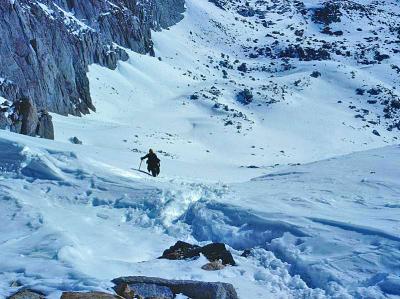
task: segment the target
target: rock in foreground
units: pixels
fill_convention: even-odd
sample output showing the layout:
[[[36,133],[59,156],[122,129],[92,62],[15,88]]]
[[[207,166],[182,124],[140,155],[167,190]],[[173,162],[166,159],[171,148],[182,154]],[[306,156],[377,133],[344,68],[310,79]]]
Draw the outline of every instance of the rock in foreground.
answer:
[[[14,294],[7,298],[10,299],[45,299],[45,298],[44,294],[40,293],[40,292],[27,289],[23,289]]]
[[[193,299],[238,299],[237,293],[231,284],[218,282],[206,282],[187,280],[169,280],[160,278],[156,278],[139,276],[131,276],[129,277],[121,277],[113,280],[112,282],[116,285],[114,289],[120,295],[127,299],[132,298],[128,296],[131,294],[146,297],[150,297],[172,298],[167,296],[169,289],[173,295],[182,294]],[[154,290],[154,295],[148,292]],[[159,294],[161,290],[165,295]],[[130,290],[135,290],[131,293]],[[147,293],[140,293],[145,291]]]
[[[61,299],[121,299],[124,298],[117,295],[116,295],[100,292],[64,292],[61,297]]]

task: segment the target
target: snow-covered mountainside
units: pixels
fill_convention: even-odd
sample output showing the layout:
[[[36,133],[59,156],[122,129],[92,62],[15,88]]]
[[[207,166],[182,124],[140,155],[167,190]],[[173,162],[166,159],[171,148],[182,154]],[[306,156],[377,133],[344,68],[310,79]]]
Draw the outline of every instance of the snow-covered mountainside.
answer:
[[[112,278],[131,275],[232,283],[241,298],[400,298],[400,149],[399,145],[400,113],[400,4],[395,1],[364,1],[186,0],[183,20],[168,29],[151,33],[152,57],[113,39],[113,46],[126,54],[125,61],[116,61],[113,68],[89,60],[87,77],[90,97],[96,112],[81,117],[52,114],[55,142],[0,131],[0,296],[6,297],[24,286],[43,292],[50,298],[60,298],[62,291],[112,291]],[[237,264],[217,271],[206,271],[201,268],[207,261],[204,256],[191,260],[173,260],[157,259],[178,240],[200,245],[216,242],[226,243]],[[148,148],[154,148],[161,160],[161,175],[155,179],[136,170]],[[68,15],[84,26],[89,26],[91,21],[71,10]],[[9,102],[0,106],[6,118],[12,113]],[[163,13],[177,22],[176,10]],[[174,1],[154,1],[173,5]],[[66,1],[66,8],[73,3],[81,1]]]

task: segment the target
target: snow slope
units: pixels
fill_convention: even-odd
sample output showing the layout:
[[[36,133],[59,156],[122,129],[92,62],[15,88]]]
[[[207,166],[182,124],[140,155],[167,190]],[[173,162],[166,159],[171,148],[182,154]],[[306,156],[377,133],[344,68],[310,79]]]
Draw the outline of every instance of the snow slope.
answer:
[[[361,86],[395,86],[398,81],[388,69],[399,60],[396,56],[384,64],[360,67],[356,62],[339,57],[328,61],[308,61],[290,60],[291,68],[284,61],[269,57],[248,58],[251,41],[257,39],[268,44],[274,42],[265,34],[277,30],[289,35],[288,25],[304,23],[310,34],[321,34],[315,24],[305,22],[296,14],[291,1],[286,9],[267,0],[268,19],[275,24],[265,27],[253,19],[237,16],[237,3],[231,2],[224,11],[206,0],[188,0],[185,19],[167,31],[154,33],[156,58],[129,52],[130,60],[119,63],[115,72],[92,64],[89,73],[91,92],[97,113],[81,118],[53,115],[56,137],[54,142],[0,132],[0,298],[14,292],[13,282],[44,291],[52,298],[58,298],[63,290],[110,290],[110,280],[121,275],[145,275],[169,278],[231,282],[241,298],[398,298],[400,287],[399,249],[400,243],[400,162],[397,130],[388,131],[379,106],[365,106],[369,96],[356,96],[355,89]],[[202,244],[217,240],[228,244],[238,265],[215,272],[201,270],[206,258],[193,261],[169,261],[156,259],[163,251],[178,240]],[[161,176],[155,179],[133,169],[139,166],[139,158],[151,147],[156,149],[162,161]],[[247,106],[237,101],[236,94],[245,88],[253,88],[254,100]],[[354,114],[366,107],[370,114],[356,118]],[[244,61],[249,68],[247,73],[236,70]],[[76,135],[83,145],[73,145],[69,139]],[[252,249],[248,259],[241,256],[243,249]],[[309,76],[316,69],[322,74],[316,78]],[[250,5],[261,6],[258,1],[249,1]],[[381,136],[372,135],[372,129],[378,130]],[[233,67],[221,68],[221,61]],[[223,68],[227,73],[227,79],[223,79]],[[394,12],[399,7],[391,3]],[[367,123],[378,119],[382,122]]]
[[[2,132],[0,141],[2,157],[1,199],[1,294],[6,295],[14,290],[9,287],[13,281],[48,292],[51,298],[58,298],[61,290],[110,289],[110,279],[123,275],[154,275],[169,278],[233,282],[241,298],[344,298],[348,297],[381,298],[398,295],[400,225],[399,210],[399,145],[288,168],[256,178],[248,182],[224,185],[189,182],[185,180],[164,178],[154,179],[142,174],[127,171],[87,154],[87,148],[43,141]],[[230,246],[239,265],[212,273],[199,269],[206,259],[187,262],[157,260],[163,250],[179,239],[194,242],[222,241]],[[250,258],[240,257],[243,249],[253,248]],[[106,152],[97,154],[104,159]]]
[[[260,67],[274,62],[278,64],[280,60],[265,58],[249,59],[242,48],[247,45],[249,39],[261,39],[267,29],[259,25],[255,29],[238,19],[235,11],[217,9],[211,2],[203,1],[187,1],[187,10],[184,20],[169,30],[154,34],[156,54],[157,58],[130,53],[130,61],[119,63],[116,72],[92,64],[89,74],[92,97],[98,112],[80,120],[55,116],[57,140],[64,141],[77,134],[85,144],[113,148],[124,154],[131,150],[143,154],[150,147],[163,151],[167,172],[197,178],[209,178],[208,169],[213,168],[213,180],[230,180],[237,175],[225,176],[222,168],[236,169],[242,166],[255,166],[267,168],[276,164],[301,163],[323,159],[336,155],[397,143],[398,130],[387,131],[383,122],[375,126],[355,117],[356,112],[347,107],[353,105],[360,109],[355,89],[371,82],[395,83],[393,77],[381,78],[380,66],[361,68],[354,63],[338,61],[292,61],[295,68],[285,71],[259,71]],[[236,94],[245,87],[252,88],[255,99],[250,105],[243,105],[236,100]],[[220,61],[225,61],[234,68],[228,70],[228,79],[223,79]],[[251,70],[247,73],[242,73],[235,68],[245,61]],[[369,120],[374,121],[381,113],[370,108]],[[275,21],[283,17],[273,11],[267,16]],[[288,24],[278,23],[273,29],[285,31]],[[309,77],[315,69],[323,74],[318,78]],[[257,172],[243,171],[245,177],[255,176]],[[182,162],[193,164],[191,168],[179,167]],[[377,129],[382,136],[372,135],[373,129]],[[97,130],[101,126],[101,134],[87,134]],[[129,158],[136,161],[139,155],[134,153]],[[198,100],[191,100],[190,95],[198,95]],[[351,79],[351,72],[356,72],[355,79]],[[168,171],[172,166],[175,171]]]

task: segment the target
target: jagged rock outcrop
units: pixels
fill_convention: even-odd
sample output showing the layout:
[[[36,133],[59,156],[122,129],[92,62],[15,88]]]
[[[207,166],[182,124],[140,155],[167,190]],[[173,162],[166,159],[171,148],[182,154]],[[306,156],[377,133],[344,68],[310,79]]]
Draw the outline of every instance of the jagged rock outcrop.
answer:
[[[96,110],[90,98],[89,83],[87,76],[88,65],[95,63],[115,70],[118,60],[128,60],[128,55],[121,47],[130,49],[136,52],[154,54],[153,45],[151,38],[151,29],[158,30],[175,24],[183,18],[184,0],[151,0],[147,1],[131,0],[43,0],[39,1],[25,0],[0,0],[0,35],[2,39],[0,43],[0,59],[2,66],[0,70],[0,95],[14,103],[28,97],[34,110],[76,115],[86,114]],[[51,123],[51,119],[46,116],[41,123],[40,133],[42,137],[51,137],[45,126]],[[1,118],[5,117],[4,113],[0,112]],[[16,130],[19,134],[25,132]]]

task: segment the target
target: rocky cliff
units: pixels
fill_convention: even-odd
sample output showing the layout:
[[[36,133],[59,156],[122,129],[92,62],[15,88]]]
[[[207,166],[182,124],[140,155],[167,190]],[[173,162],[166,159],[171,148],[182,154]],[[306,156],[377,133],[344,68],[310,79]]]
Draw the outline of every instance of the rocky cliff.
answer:
[[[121,48],[127,48],[140,53],[154,55],[151,37],[151,30],[160,30],[179,22],[183,17],[185,0],[41,0],[0,0],[0,63],[0,96],[9,101],[0,100],[0,129],[8,128],[16,132],[48,138],[53,137],[51,118],[47,111],[63,114],[82,115],[95,110],[89,91],[89,82],[87,77],[88,65],[96,63],[114,70],[118,60],[127,60],[129,55]]]

